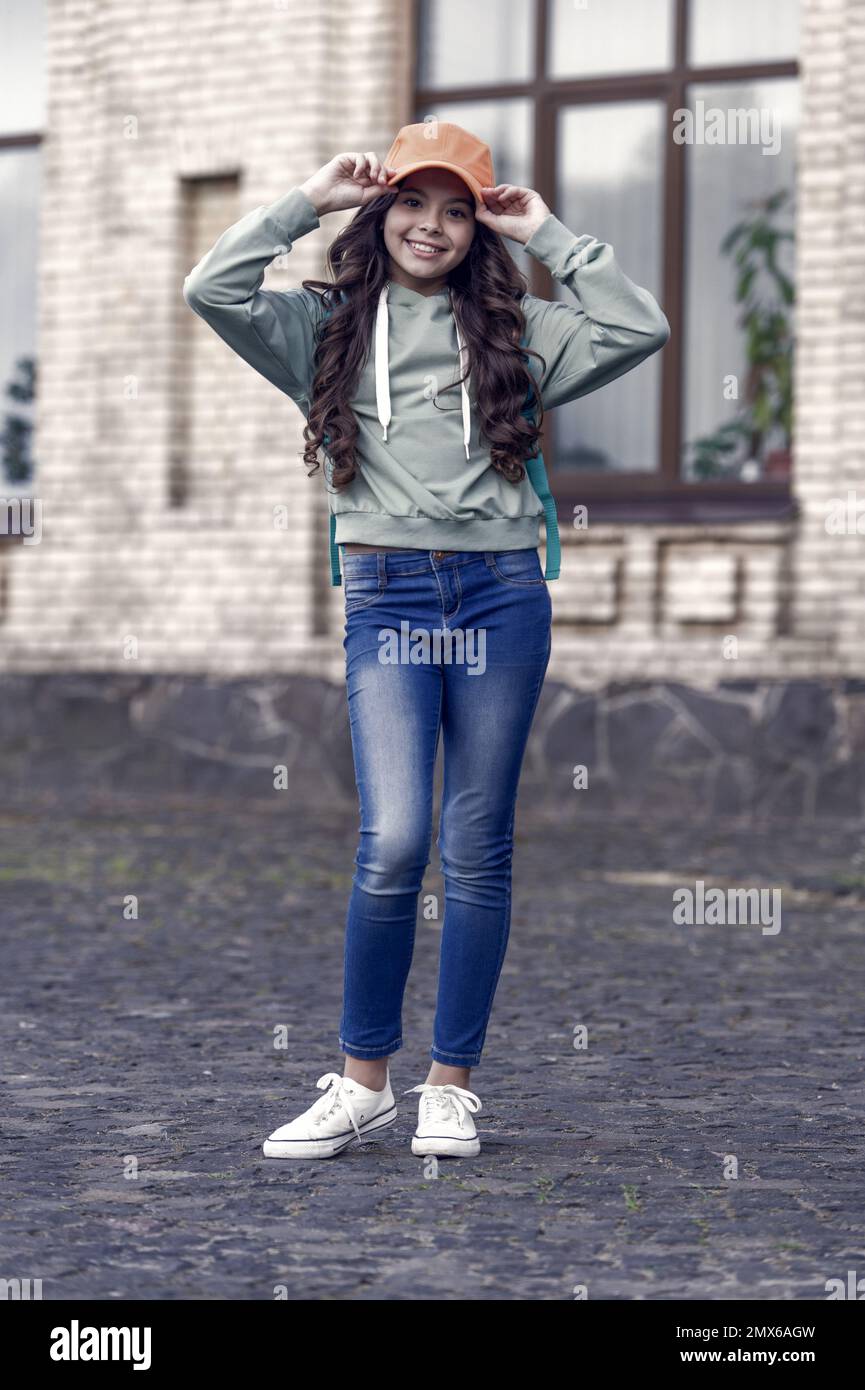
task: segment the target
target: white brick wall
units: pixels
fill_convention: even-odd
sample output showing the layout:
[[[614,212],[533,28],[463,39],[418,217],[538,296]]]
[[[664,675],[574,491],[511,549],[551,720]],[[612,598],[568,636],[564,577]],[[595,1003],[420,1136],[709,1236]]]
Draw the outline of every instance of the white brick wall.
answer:
[[[829,640],[840,670],[860,673],[863,668],[863,607],[859,591],[865,571],[865,536],[833,536],[826,533],[825,520],[829,501],[857,487],[865,510],[865,298],[865,126],[865,6],[861,0],[810,0],[803,6],[802,57],[803,106],[799,150],[797,261],[796,455],[794,465],[802,518],[793,557],[795,631],[800,637]]]
[[[321,470],[310,478],[300,458],[302,418],[296,407],[238,359],[184,304],[183,276],[226,225],[304,179],[341,148],[385,147],[408,114],[407,8],[397,0],[330,0],[315,4],[228,0],[180,4],[178,0],[107,0],[103,3],[51,6],[49,109],[43,157],[39,342],[40,398],[35,444],[44,527],[41,545],[3,548],[9,607],[0,628],[0,661],[6,669],[119,669],[238,672],[300,670],[340,672],[339,593],[329,588],[326,509]],[[289,270],[269,270],[266,283],[278,288],[324,272],[324,252],[341,219],[333,216],[292,251]],[[170,505],[170,479],[178,465],[189,480],[185,506]],[[290,531],[275,527],[273,510],[284,504],[292,517]]]
[[[241,362],[184,304],[182,278],[223,227],[302,180],[340,148],[387,148],[398,126],[411,118],[410,6],[402,0],[198,0],[106,1],[51,6],[49,112],[43,156],[39,339],[38,494],[44,506],[40,546],[6,545],[0,554],[6,609],[0,623],[0,662],[7,670],[126,669],[232,674],[300,670],[343,679],[342,592],[329,584],[327,515],[321,470],[309,479],[300,458],[302,418],[295,406]],[[801,133],[799,143],[795,490],[803,512],[797,521],[729,526],[591,525],[587,531],[563,530],[562,578],[550,586],[556,621],[550,675],[589,688],[628,677],[673,678],[708,687],[723,679],[865,672],[865,536],[830,536],[823,525],[829,499],[856,488],[865,503],[865,0],[804,0]],[[329,215],[265,281],[275,288],[324,274],[324,253],[342,218]],[[292,520],[287,532],[273,525],[274,510],[284,503]],[[186,479],[187,501],[170,505],[175,478]]]

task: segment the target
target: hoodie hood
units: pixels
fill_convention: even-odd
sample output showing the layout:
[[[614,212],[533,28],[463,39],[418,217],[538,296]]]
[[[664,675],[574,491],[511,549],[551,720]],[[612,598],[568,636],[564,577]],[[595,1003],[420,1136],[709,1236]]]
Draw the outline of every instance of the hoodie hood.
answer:
[[[383,428],[382,439],[387,442],[387,427],[391,418],[391,410],[389,376],[389,325],[388,294],[391,282],[386,282],[380,293],[377,306],[374,335],[375,339],[375,379],[377,414]],[[466,458],[470,458],[471,425],[470,402],[467,386],[468,349],[463,337],[453,303],[451,292],[447,289],[436,293],[447,295],[453,315],[459,354],[460,374],[463,378],[461,386],[463,428],[463,440]]]

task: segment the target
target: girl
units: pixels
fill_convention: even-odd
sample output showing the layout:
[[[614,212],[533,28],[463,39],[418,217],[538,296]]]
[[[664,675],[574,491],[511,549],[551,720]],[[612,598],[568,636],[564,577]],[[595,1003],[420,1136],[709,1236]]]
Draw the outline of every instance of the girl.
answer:
[[[402,1000],[413,951],[418,896],[430,850],[434,769],[440,730],[444,748],[444,780],[438,840],[445,890],[432,1064],[422,1084],[413,1154],[476,1155],[481,1147],[472,1117],[482,1106],[468,1079],[479,1062],[509,934],[515,802],[523,755],[550,656],[551,601],[537,551],[543,506],[523,466],[537,455],[543,409],[573,400],[634,368],[669,339],[669,324],[651,294],[626,278],[607,243],[568,231],[533,189],[495,183],[489,147],[458,125],[433,121],[402,128],[382,164],[374,152],[339,154],[305,182],[231,226],[184,280],[184,300],[241,356],[298,404],[306,418],[304,460],[315,470],[322,449],[331,517],[331,581],[340,583],[338,545],[343,549],[347,694],[361,823],[345,933],[343,1009],[339,1037],[345,1073],[328,1072],[316,1084],[327,1092],[262,1144],[267,1157],[326,1157],[384,1131],[397,1118],[388,1060],[402,1045]],[[261,290],[265,267],[328,213],[357,207],[360,211],[335,239],[327,255],[331,280],[306,280],[300,290]],[[501,237],[518,241],[573,293],[576,303],[549,302],[530,295]],[[548,578],[554,514],[547,513]],[[522,413],[534,400],[536,419]]]

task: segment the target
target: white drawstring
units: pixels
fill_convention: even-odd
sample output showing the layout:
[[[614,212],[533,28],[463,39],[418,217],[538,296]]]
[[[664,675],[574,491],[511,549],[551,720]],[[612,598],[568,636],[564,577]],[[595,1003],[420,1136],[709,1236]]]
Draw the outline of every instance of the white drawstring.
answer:
[[[377,414],[383,429],[382,439],[387,442],[387,427],[391,418],[391,406],[389,386],[389,363],[388,338],[389,320],[387,303],[388,285],[387,281],[382,287],[377,305],[375,331],[375,373]],[[463,339],[456,314],[454,310],[452,296],[448,293],[454,318],[459,354],[461,380],[461,391],[464,445],[466,458],[470,459],[471,420],[470,401],[465,374],[468,366],[468,348]]]
[[[386,282],[380,293],[377,308],[375,332],[375,369],[377,409],[378,417],[383,427],[383,440],[387,441],[387,429],[391,416],[391,409],[389,385],[388,350],[388,320],[387,297],[388,286]]]
[[[462,409],[464,432],[464,445],[467,460],[470,455],[469,443],[471,435],[470,404],[465,377],[468,366],[468,349],[462,337],[457,316],[453,306],[452,295],[450,300],[455,326],[459,352],[460,372],[463,377],[461,385]]]

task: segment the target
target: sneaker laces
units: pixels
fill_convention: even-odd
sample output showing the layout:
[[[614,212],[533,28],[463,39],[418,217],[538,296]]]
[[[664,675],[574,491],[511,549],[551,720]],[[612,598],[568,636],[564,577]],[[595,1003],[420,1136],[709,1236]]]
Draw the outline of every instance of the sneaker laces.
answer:
[[[448,1119],[455,1116],[460,1127],[464,1128],[464,1121],[467,1111],[478,1112],[482,1109],[481,1101],[474,1092],[450,1083],[439,1085],[423,1083],[407,1089],[404,1093],[422,1092],[422,1104],[425,1118],[433,1119],[437,1117]]]
[[[359,1141],[364,1142],[355,1118],[353,1106],[345,1087],[346,1078],[335,1072],[327,1072],[316,1083],[317,1088],[322,1090],[329,1088],[326,1095],[317,1103],[322,1107],[314,1123],[319,1125],[340,1107],[344,1110],[356,1133]]]

